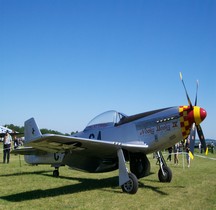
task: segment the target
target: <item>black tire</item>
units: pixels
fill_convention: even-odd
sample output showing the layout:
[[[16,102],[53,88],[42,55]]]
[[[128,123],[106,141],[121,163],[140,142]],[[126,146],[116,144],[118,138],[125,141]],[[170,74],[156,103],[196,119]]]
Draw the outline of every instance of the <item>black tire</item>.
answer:
[[[121,187],[124,193],[125,192],[131,194],[135,194],[137,192],[138,188],[138,182],[137,177],[132,173],[127,174],[129,175],[129,178],[130,180],[121,186]]]
[[[165,166],[163,168],[165,175],[163,175],[161,168],[158,172],[158,177],[160,182],[171,182],[172,178],[172,172],[169,167]]]
[[[53,173],[53,177],[59,177],[59,171],[58,170],[54,170]]]
[[[141,154],[139,153],[137,154],[131,154],[130,167],[130,171],[134,174],[135,174],[138,179],[142,178],[143,177],[148,176],[150,173],[150,163],[148,159],[145,154]]]

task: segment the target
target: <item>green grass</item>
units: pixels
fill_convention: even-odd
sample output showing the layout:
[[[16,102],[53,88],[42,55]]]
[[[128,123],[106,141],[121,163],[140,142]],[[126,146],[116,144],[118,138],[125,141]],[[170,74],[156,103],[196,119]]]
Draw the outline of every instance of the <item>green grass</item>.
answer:
[[[140,180],[138,192],[134,195],[124,194],[118,184],[118,171],[100,174],[91,174],[68,169],[68,167],[60,167],[60,177],[56,178],[52,177],[53,168],[47,165],[34,166],[30,166],[25,163],[23,156],[17,156],[11,155],[11,160],[10,164],[0,164],[0,209],[92,209],[155,209],[210,209],[208,210],[216,209],[216,161],[197,157],[191,163],[191,167],[187,168],[186,163],[186,159],[184,158],[185,167],[183,167],[183,159],[181,155],[179,157],[180,164],[176,166],[171,162],[166,163],[170,166],[173,173],[173,178],[171,183],[159,183],[157,175],[159,167],[156,164],[156,160],[152,158],[152,154],[148,156],[151,163],[151,175]],[[216,158],[215,154],[209,154],[209,157]],[[2,151],[0,154],[0,163],[2,161]]]

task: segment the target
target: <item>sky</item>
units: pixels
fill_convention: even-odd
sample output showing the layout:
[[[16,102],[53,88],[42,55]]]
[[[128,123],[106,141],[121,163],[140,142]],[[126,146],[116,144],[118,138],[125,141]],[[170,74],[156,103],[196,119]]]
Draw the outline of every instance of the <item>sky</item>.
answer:
[[[207,117],[201,125],[206,138],[216,138],[216,127],[215,123],[216,115],[216,1],[212,0],[125,0],[25,0],[0,0],[0,64],[1,82],[0,125],[11,124],[23,126],[25,120],[34,117],[40,128],[52,129],[65,133],[83,130],[90,120],[100,113],[109,110],[115,110],[130,115],[138,113],[171,106],[188,105],[184,89],[179,77],[179,72],[182,72],[184,81],[192,103],[194,103],[196,92],[196,81],[199,80],[198,105],[204,108],[208,113]]]

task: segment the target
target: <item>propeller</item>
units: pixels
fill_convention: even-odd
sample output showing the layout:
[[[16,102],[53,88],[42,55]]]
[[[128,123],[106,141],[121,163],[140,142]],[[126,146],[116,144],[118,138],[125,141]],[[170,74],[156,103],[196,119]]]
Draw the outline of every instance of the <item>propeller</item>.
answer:
[[[196,92],[195,105],[196,107],[197,103],[197,97],[198,91],[199,81],[197,79]]]
[[[189,155],[193,158],[195,141],[196,131],[197,131],[201,144],[207,156],[208,150],[207,146],[206,148],[206,143],[204,135],[201,127],[200,124],[203,121],[207,114],[205,110],[204,109],[197,106],[197,101],[198,89],[199,83],[197,79],[196,88],[196,94],[194,106],[192,104],[188,94],[187,91],[185,84],[183,80],[182,74],[180,71],[180,78],[184,87],[186,95],[190,108],[193,113],[192,115],[193,117],[193,122],[192,124],[189,138],[190,142],[189,141],[190,147],[190,153],[193,153]]]
[[[187,90],[183,80],[182,74],[180,71],[180,78],[182,82],[183,86],[184,87],[187,98],[189,104],[191,109],[193,109],[193,107],[191,101],[187,92]]]
[[[202,129],[200,125],[196,125],[198,135],[202,146],[203,147],[206,154],[207,156],[208,152],[208,146],[207,148],[206,143],[204,135]]]

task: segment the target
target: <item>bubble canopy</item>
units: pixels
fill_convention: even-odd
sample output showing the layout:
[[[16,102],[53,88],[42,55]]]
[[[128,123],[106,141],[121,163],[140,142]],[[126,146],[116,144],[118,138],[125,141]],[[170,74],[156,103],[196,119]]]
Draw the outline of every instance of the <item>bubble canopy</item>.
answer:
[[[86,127],[87,128],[98,125],[100,126],[101,125],[105,126],[105,125],[109,126],[107,125],[114,125],[119,122],[122,118],[126,117],[126,115],[122,113],[112,110],[108,111],[107,111],[97,116],[90,121]]]

